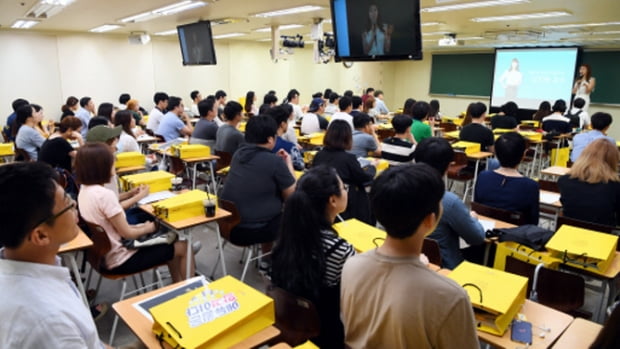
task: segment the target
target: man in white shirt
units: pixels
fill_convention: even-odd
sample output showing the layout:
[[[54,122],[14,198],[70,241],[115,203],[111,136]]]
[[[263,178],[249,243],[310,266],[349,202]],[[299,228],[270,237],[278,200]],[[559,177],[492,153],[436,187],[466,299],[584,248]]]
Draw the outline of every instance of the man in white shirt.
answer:
[[[95,106],[94,102],[91,98],[86,96],[80,99],[80,109],[75,113],[75,117],[81,120],[83,126],[81,132],[83,138],[85,138],[88,131],[88,127],[91,117],[95,112]]]
[[[353,123],[353,118],[350,114],[352,110],[352,99],[346,96],[342,96],[339,101],[339,105],[340,111],[333,114],[330,123],[336,120],[343,120],[350,124],[352,132],[354,128]]]
[[[127,103],[131,98],[131,97],[128,93],[124,93],[119,96],[119,110],[126,110],[127,108]]]
[[[192,117],[199,117],[200,115],[198,108],[198,103],[202,100],[202,96],[198,90],[195,90],[190,93],[191,101],[192,99],[192,104],[190,107],[190,112]]]
[[[154,96],[154,100],[155,106],[149,114],[147,125],[147,129],[152,131],[154,133],[156,132],[167,108],[168,104],[169,97],[166,93],[162,92],[157,92]]]
[[[68,268],[60,266],[57,254],[60,247],[78,236],[76,204],[54,180],[57,173],[45,164],[36,162],[7,164],[0,168],[0,218],[3,222],[3,227],[0,231],[0,245],[5,246],[0,251],[0,295],[4,301],[0,303],[0,312],[4,318],[0,323],[0,347],[9,349],[62,348],[82,348],[97,349],[110,348],[101,342],[89,310],[85,305],[73,283]]]
[[[325,108],[325,114],[329,116],[331,116],[337,112],[339,111],[338,105],[340,96],[337,93],[333,92],[328,97],[327,95],[328,103]]]

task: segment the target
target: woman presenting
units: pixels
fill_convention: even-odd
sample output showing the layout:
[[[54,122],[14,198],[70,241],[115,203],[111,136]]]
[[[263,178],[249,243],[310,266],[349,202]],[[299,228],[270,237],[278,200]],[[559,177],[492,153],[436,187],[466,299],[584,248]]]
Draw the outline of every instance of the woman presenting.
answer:
[[[584,64],[580,66],[579,73],[579,78],[575,82],[573,87],[572,92],[575,96],[574,98],[580,98],[584,99],[586,103],[582,109],[587,113],[590,102],[590,93],[594,90],[596,83],[595,78],[591,76],[591,68],[588,64]]]
[[[505,96],[507,99],[507,101],[513,101],[517,97],[518,93],[518,89],[522,82],[522,74],[519,69],[519,62],[517,58],[513,58],[511,62],[510,68],[504,72],[500,78],[500,82],[502,86],[505,90]]]
[[[382,23],[377,5],[371,3],[368,13],[367,28],[362,34],[362,41],[364,54],[373,56],[376,55],[383,55],[389,52],[391,47],[391,37],[393,30],[393,25],[386,24]]]

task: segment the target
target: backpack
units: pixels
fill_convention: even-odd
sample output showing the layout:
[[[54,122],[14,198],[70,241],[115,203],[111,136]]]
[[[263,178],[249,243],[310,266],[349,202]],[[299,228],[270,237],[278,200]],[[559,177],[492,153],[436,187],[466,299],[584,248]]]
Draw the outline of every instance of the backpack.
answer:
[[[543,250],[546,243],[550,240],[554,233],[553,231],[539,227],[535,225],[528,224],[514,228],[495,229],[489,234],[486,236],[498,236],[500,242],[509,241],[513,241],[531,248],[534,250],[539,251]]]
[[[570,120],[569,123],[573,128],[579,128],[580,126],[580,118],[579,116],[583,110],[579,110],[574,114],[570,113],[570,112],[565,115]]]

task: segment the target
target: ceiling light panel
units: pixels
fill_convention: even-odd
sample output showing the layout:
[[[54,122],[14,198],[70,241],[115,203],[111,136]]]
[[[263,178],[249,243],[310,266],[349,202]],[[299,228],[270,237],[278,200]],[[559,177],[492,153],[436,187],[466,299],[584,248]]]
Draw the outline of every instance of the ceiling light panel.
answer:
[[[581,23],[569,24],[547,25],[542,25],[543,28],[552,29],[558,29],[575,28],[588,27],[609,26],[620,26],[620,22],[599,22],[597,23]]]
[[[498,16],[484,17],[480,17],[472,18],[471,21],[476,22],[487,22],[510,21],[518,20],[537,19],[546,18],[567,16],[571,16],[571,14],[567,12],[563,11],[552,11],[548,12],[541,12],[524,14],[512,15]]]
[[[254,14],[251,16],[265,18],[295,14],[308,12],[317,11],[324,8],[320,6],[309,5],[305,5],[307,6],[303,6],[285,9]]]
[[[155,33],[154,34],[154,35],[161,36],[165,36],[170,35],[177,34],[177,30],[176,29],[172,29],[172,30],[163,31]]]
[[[446,5],[424,8],[419,11],[430,13],[435,12],[439,12],[460,10],[476,8],[487,7],[501,6],[518,4],[525,3],[529,3],[531,0],[491,0],[487,1],[483,1]]]
[[[213,36],[213,39],[219,39],[235,37],[244,36],[247,34],[243,33],[228,33],[226,34],[222,34]]]
[[[31,20],[16,20],[11,27],[12,28],[22,29],[26,29],[30,28],[39,23],[39,21]]]
[[[293,29],[300,28],[304,27],[304,25],[296,24],[291,24],[287,25],[283,25],[278,27],[279,30],[288,30]],[[270,32],[272,28],[268,27],[264,27],[266,28],[262,28],[254,30],[256,32]]]
[[[126,23],[133,23],[146,21],[151,20],[157,18],[161,16],[166,16],[189,10],[207,5],[207,3],[203,1],[198,1],[186,0],[152,10],[137,14],[120,19],[119,22]]]
[[[101,33],[110,31],[115,30],[122,27],[120,25],[112,24],[106,24],[89,30],[90,32]]]

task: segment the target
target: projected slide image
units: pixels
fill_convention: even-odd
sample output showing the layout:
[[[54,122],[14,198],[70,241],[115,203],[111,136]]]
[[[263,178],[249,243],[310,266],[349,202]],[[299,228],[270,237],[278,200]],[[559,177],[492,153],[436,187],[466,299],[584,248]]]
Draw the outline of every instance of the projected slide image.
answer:
[[[497,49],[496,54],[491,106],[500,106],[509,101],[514,101],[522,108],[536,109],[541,101],[546,100],[552,102],[558,99],[570,100],[572,84],[574,78],[577,53],[577,48],[546,48],[541,49]]]

